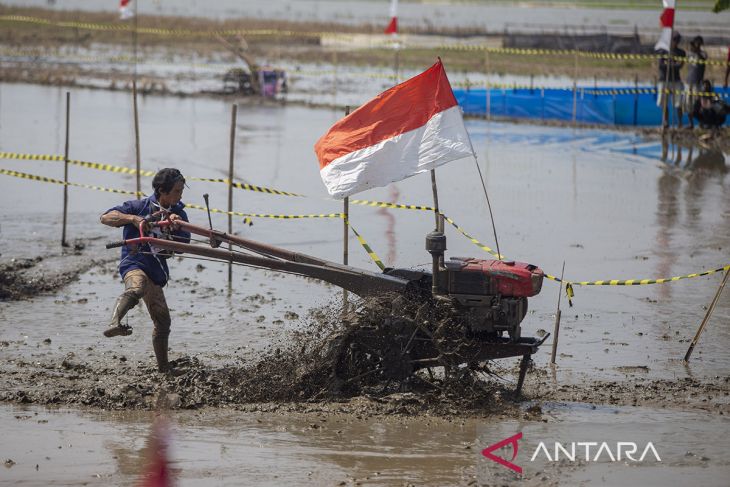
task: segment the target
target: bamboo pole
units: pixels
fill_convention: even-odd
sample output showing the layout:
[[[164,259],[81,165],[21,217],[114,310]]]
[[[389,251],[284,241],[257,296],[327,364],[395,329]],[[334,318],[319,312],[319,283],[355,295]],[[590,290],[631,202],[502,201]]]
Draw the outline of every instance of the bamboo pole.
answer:
[[[687,363],[703,331],[713,312],[730,274],[730,268],[725,273],[724,277],[708,309],[684,357],[684,362]]]
[[[489,79],[490,65],[489,52],[488,49],[485,53],[485,69],[486,79],[485,83],[486,93],[486,117],[487,121],[491,121],[491,95]]]
[[[235,149],[236,120],[237,118],[237,105],[233,103],[231,114],[230,140],[229,161],[228,184],[228,234],[231,235],[233,231],[232,226],[233,196],[234,159]],[[232,260],[229,260],[228,271],[228,280],[229,292],[232,287]],[[232,245],[229,241],[228,248],[229,252],[232,251]]]
[[[349,260],[349,197],[345,197],[343,201],[343,264],[348,266]],[[343,289],[343,312],[347,314],[349,306],[349,295],[348,291]],[[350,106],[345,106],[345,116],[350,115]]]
[[[65,130],[64,170],[63,214],[62,229],[62,239],[61,244],[64,248],[69,246],[66,240],[67,219],[68,205],[68,176],[69,162],[70,118],[70,92],[66,92],[66,107]]]
[[[560,302],[562,293],[563,285],[564,270],[565,266],[565,262],[564,260],[561,274],[560,287],[559,287],[557,307],[555,323],[554,324],[553,339],[551,355],[551,364],[555,364],[559,337],[559,332],[561,315]]]
[[[136,168],[136,195],[138,200],[141,199],[141,166],[140,143],[139,122],[137,97],[136,76],[133,80],[133,106],[134,118],[135,140]]]

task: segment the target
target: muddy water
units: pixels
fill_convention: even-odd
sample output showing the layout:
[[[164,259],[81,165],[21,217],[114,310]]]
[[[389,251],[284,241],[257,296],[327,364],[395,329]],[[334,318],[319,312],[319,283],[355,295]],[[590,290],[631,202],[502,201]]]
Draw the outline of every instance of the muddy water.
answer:
[[[578,404],[549,404],[544,407],[546,422],[477,420],[448,421],[432,418],[373,418],[365,420],[334,414],[253,414],[216,410],[178,412],[168,420],[169,461],[173,476],[179,486],[260,485],[489,485],[496,475],[505,484],[505,471],[479,454],[485,446],[520,429],[560,439],[581,438],[598,424],[612,423],[616,429],[631,428],[623,440],[653,441],[662,462],[627,468],[626,463],[603,463],[552,467],[537,475],[526,470],[523,485],[586,485],[601,477],[603,485],[688,485],[721,486],[730,472],[727,450],[717,448],[729,421],[691,412],[667,412],[640,408],[593,408]],[[1,473],[3,481],[15,485],[134,485],[149,458],[148,445],[154,413],[108,413],[96,411],[60,410],[3,406],[0,410],[0,420],[6,435],[16,439],[11,448],[6,442],[0,449],[3,459],[15,462]],[[517,463],[529,465],[524,449]],[[681,428],[667,426],[681,421]]]
[[[502,124],[471,121],[467,123],[493,206],[501,251],[511,258],[536,263],[551,274],[558,274],[565,259],[567,279],[582,280],[671,277],[719,267],[730,261],[730,179],[724,154],[669,146],[663,155],[661,144],[626,133]],[[279,469],[287,482],[334,483],[395,468],[386,485],[412,477],[419,483],[467,483],[474,474],[475,452],[463,453],[464,444],[475,439],[474,426],[418,424],[409,427],[377,424],[372,445],[351,448],[362,455],[334,453],[351,449],[339,436],[318,434],[318,428],[292,439],[282,416],[261,428],[256,417],[212,411],[206,424],[198,413],[176,415],[185,448],[178,455],[180,476],[196,484],[234,483],[242,470],[260,472],[261,483],[277,484],[267,470]],[[720,274],[668,284],[627,287],[577,287],[572,309],[564,301],[556,381],[577,384],[589,379],[621,380],[726,376],[730,360],[730,298],[722,297],[688,367],[680,361],[719,283]],[[303,326],[309,310],[341,298],[338,290],[324,284],[258,270],[235,268],[233,293],[228,294],[224,264],[186,260],[172,263],[172,282],[166,291],[173,315],[171,357],[194,356],[210,365],[253,360],[256,351],[285,336],[281,332]],[[121,360],[152,364],[148,318],[143,310],[134,310],[128,318],[136,333],[121,341],[104,340],[100,333],[121,286],[112,264],[95,268],[59,292],[24,301],[0,303],[0,358],[55,364],[72,352],[77,360],[102,361],[112,367]],[[313,143],[341,114],[333,111],[291,106],[240,106],[238,116],[235,177],[251,183],[307,194],[311,198],[288,198],[236,191],[233,209],[253,213],[302,214],[339,212],[342,204],[327,200],[312,150]],[[215,100],[148,97],[139,100],[143,168],[179,167],[187,176],[222,178],[227,174],[230,104]],[[38,451],[50,425],[57,422],[56,439],[70,431],[87,432],[84,449],[96,452],[100,475],[119,475],[120,483],[132,483],[134,469],[117,465],[142,447],[150,418],[95,412],[34,410],[50,423],[16,419],[17,409],[2,407],[3,429],[26,432],[29,450]],[[62,186],[1,176],[0,181],[0,259],[59,252]],[[77,89],[72,92],[70,158],[133,166],[134,152],[130,95]],[[0,151],[62,154],[65,91],[54,88],[1,84],[0,89]],[[389,266],[411,266],[428,263],[422,240],[433,225],[432,214],[351,207],[351,222]],[[443,211],[479,240],[494,248],[485,202],[474,164],[460,160],[438,170],[439,198]],[[335,260],[341,255],[341,221],[328,219],[272,220],[259,218],[251,228],[235,220],[234,230],[249,237]],[[115,256],[100,244],[118,238],[118,232],[97,224],[99,213],[126,198],[111,193],[71,188],[69,234],[87,241],[94,256]],[[429,176],[421,175],[388,187],[363,193],[362,198],[418,204],[431,203]],[[541,294],[530,301],[531,310],[523,323],[524,336],[551,331],[558,287],[547,280]],[[111,188],[134,189],[133,177],[72,167],[69,180]],[[61,484],[61,465],[74,464],[75,450],[48,471],[30,453],[2,474],[28,480],[29,465]],[[226,187],[190,180],[183,200],[202,205],[202,193],[210,193],[213,207],[226,207]],[[61,163],[2,160],[0,167],[55,178],[64,176]],[[449,227],[448,255],[488,256]],[[350,240],[350,264],[376,270],[354,239]],[[347,437],[360,437],[370,427],[351,419]],[[547,367],[550,339],[534,358],[539,369]],[[511,381],[513,360],[503,360],[496,368]],[[404,437],[420,449],[413,459],[406,454]],[[190,209],[191,221],[206,224],[205,213]],[[249,446],[260,444],[266,453],[251,457]],[[684,413],[669,412],[666,421],[680,422]],[[225,229],[226,219],[214,214],[213,225]],[[115,432],[126,454],[114,453]],[[430,435],[442,427],[450,436]],[[707,431],[726,426],[707,423]],[[560,421],[572,418],[571,408]]]

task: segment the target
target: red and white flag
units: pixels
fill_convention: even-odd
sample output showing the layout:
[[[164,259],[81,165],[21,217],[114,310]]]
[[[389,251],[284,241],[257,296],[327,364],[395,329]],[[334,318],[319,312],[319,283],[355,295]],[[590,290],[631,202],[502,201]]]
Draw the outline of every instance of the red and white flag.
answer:
[[[391,0],[390,11],[390,15],[391,19],[389,23],[384,32],[386,34],[397,34],[397,12],[398,0]]]
[[[662,29],[659,40],[655,45],[655,50],[663,49],[670,52],[670,50],[672,31],[674,23],[675,7],[675,0],[663,0],[664,9],[660,17],[660,26]]]
[[[383,186],[432,169],[451,161],[475,156],[461,113],[442,64],[440,60],[424,72],[382,93],[335,124],[315,143],[315,152],[319,161],[321,177],[330,195],[340,198],[371,188]]]
[[[134,12],[131,7],[130,4],[132,0],[120,0],[119,8],[120,16],[120,20],[125,20],[130,18],[134,16]]]

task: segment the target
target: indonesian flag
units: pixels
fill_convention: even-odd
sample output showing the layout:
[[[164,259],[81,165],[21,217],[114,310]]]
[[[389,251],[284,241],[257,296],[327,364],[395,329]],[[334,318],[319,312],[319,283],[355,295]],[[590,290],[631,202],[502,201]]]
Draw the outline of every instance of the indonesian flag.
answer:
[[[134,16],[134,12],[130,6],[131,0],[120,0],[119,10],[120,14],[120,19],[125,20],[130,18]]]
[[[435,168],[451,161],[475,156],[461,113],[442,64],[440,60],[426,71],[384,92],[335,124],[315,145],[315,152],[319,161],[321,177],[330,195],[340,198],[371,188],[380,187]]]
[[[384,32],[386,34],[397,34],[397,10],[398,0],[391,0],[390,11],[391,20]]]
[[[660,26],[662,29],[659,40],[655,45],[655,50],[663,49],[670,52],[672,30],[674,24],[675,4],[675,0],[663,0],[664,9],[660,17]]]

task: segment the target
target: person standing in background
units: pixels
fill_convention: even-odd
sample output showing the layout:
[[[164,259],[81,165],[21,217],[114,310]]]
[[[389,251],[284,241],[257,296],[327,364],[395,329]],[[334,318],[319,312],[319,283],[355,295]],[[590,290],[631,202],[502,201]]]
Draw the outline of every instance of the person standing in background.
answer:
[[[695,36],[690,43],[689,53],[687,58],[688,70],[686,81],[684,88],[684,110],[689,116],[689,125],[692,129],[694,125],[692,114],[698,94],[702,89],[702,83],[704,79],[706,63],[708,57],[703,48],[704,41],[702,36]]]

